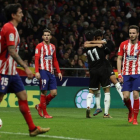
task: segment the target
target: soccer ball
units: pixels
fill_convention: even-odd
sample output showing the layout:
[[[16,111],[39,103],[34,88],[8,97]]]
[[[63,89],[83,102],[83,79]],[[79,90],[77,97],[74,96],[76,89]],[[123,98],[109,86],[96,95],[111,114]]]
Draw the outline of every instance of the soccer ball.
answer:
[[[2,120],[0,118],[0,129],[2,126]]]
[[[87,107],[86,103],[86,99],[89,92],[89,90],[87,89],[82,89],[79,91],[78,92],[76,95],[75,100],[75,104],[77,108],[86,108]],[[95,96],[93,96],[93,99],[91,104],[91,108],[93,108],[95,105]]]

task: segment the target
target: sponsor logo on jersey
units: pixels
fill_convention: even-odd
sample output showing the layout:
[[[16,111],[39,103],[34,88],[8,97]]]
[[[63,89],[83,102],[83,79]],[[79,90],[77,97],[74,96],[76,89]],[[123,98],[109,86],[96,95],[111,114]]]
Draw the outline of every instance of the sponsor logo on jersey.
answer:
[[[47,60],[51,60],[52,59],[52,55],[45,55],[44,59]]]
[[[5,88],[5,86],[2,86],[2,90],[6,89]]]
[[[15,34],[11,33],[9,35],[9,41],[14,41],[14,35]]]
[[[132,60],[137,60],[137,56],[133,56],[127,55],[126,58],[127,59],[131,61]]]
[[[52,48],[51,50],[52,54],[54,52],[54,48]]]

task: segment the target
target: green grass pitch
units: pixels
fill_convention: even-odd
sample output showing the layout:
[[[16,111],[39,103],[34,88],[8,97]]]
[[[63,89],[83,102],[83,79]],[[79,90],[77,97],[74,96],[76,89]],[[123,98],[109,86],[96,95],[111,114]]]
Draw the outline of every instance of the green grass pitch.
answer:
[[[110,109],[110,114],[113,118],[112,119],[104,118],[103,117],[103,113],[100,113],[100,114],[96,116],[92,116],[92,118],[88,119],[85,117],[86,111],[85,109],[68,108],[48,108],[48,113],[54,117],[53,119],[46,119],[42,118],[38,115],[36,110],[33,108],[31,108],[31,113],[35,124],[44,127],[49,127],[52,129],[47,133],[33,138],[28,136],[28,128],[18,108],[0,108],[0,117],[3,121],[3,125],[1,129],[0,130],[0,140],[69,140],[122,140],[136,140],[140,138],[140,124],[139,125],[135,126],[130,123],[127,122],[127,109]],[[138,118],[139,124],[140,122],[140,117],[138,117]],[[91,112],[93,113],[95,109],[92,109]]]

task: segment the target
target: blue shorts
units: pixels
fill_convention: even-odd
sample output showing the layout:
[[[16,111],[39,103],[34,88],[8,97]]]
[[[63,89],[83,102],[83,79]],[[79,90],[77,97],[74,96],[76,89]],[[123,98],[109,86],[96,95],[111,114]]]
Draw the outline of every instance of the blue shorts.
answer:
[[[41,70],[39,71],[41,76],[40,83],[40,90],[50,90],[57,89],[57,85],[56,81],[55,76],[48,71],[44,70]]]
[[[140,74],[136,74],[138,75],[123,75],[123,82],[122,91],[130,91],[131,92],[135,90],[138,91],[140,91]]]
[[[23,83],[19,75],[18,74],[16,75],[6,75],[0,74],[0,93],[5,93],[3,94],[10,93],[17,93],[21,91],[25,90]]]

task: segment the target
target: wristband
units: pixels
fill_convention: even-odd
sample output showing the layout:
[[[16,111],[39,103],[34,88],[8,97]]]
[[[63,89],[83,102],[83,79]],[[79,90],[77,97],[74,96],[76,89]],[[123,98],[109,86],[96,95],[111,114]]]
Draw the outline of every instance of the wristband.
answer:
[[[118,76],[119,79],[123,78],[122,77],[121,73],[119,73]]]

